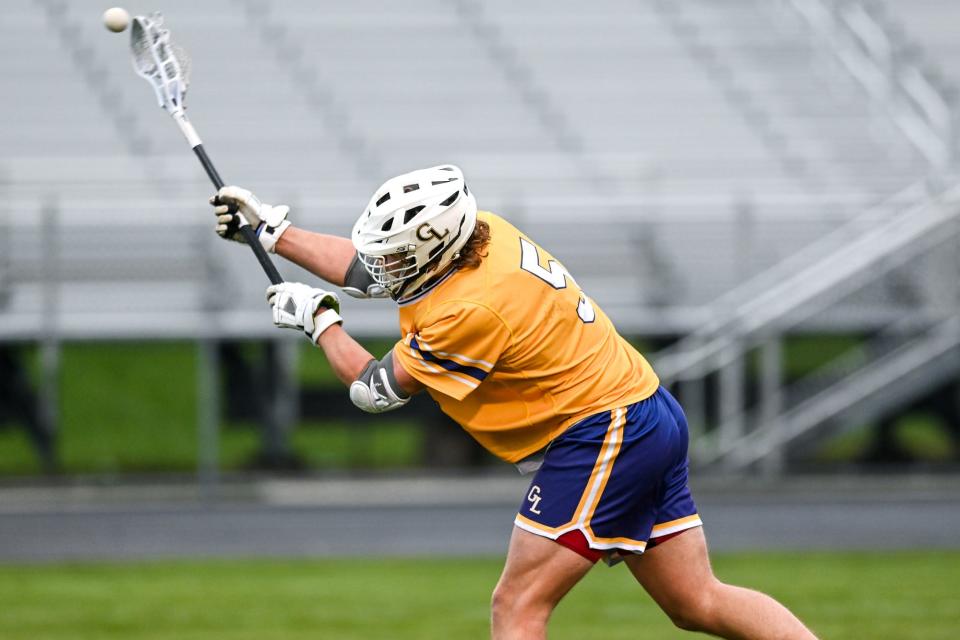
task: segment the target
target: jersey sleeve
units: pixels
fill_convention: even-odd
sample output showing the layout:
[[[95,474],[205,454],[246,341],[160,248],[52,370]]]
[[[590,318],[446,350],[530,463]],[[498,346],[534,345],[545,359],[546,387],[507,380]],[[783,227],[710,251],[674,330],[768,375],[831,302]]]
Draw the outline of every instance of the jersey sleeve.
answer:
[[[483,305],[450,302],[431,312],[417,332],[404,336],[394,348],[394,354],[405,371],[431,389],[461,401],[488,376],[512,338],[509,329],[497,315]]]

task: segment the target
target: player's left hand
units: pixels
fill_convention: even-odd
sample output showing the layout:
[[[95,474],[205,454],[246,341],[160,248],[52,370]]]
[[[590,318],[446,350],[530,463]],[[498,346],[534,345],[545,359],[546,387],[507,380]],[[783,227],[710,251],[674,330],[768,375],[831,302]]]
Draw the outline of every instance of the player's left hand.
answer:
[[[300,283],[285,282],[280,284],[272,285],[266,291],[267,301],[272,307],[274,325],[279,327],[302,330],[314,345],[323,332],[334,324],[342,324],[342,319],[339,314],[340,304],[338,296],[334,293]]]
[[[291,224],[286,218],[289,212],[289,207],[285,205],[271,205],[261,202],[257,196],[248,190],[235,186],[225,186],[209,199],[217,219],[216,232],[223,238],[244,243],[243,235],[239,232],[240,216],[252,227],[264,248],[271,253],[275,252],[275,246],[280,237]]]

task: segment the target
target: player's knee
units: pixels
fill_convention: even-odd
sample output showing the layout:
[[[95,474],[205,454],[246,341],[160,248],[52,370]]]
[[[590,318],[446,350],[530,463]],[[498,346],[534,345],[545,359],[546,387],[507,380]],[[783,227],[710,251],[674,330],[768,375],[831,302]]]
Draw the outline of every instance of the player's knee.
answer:
[[[529,593],[509,583],[500,582],[496,587],[491,597],[491,615],[494,621],[507,622],[511,620],[523,620],[527,623],[549,617],[550,607],[548,603],[539,601]]]
[[[522,606],[522,593],[509,584],[501,582],[497,584],[491,597],[491,614],[494,619],[506,620],[517,615]]]
[[[703,631],[707,628],[695,613],[691,612],[677,612],[671,614],[670,618],[673,624],[678,628],[686,631],[690,631],[694,632]]]
[[[664,608],[665,611],[675,626],[682,630],[708,632],[714,627],[716,601],[712,589],[705,588]]]
[[[491,615],[495,622],[498,620],[502,621],[510,618],[513,603],[515,602],[515,598],[511,597],[512,588],[500,581],[496,586],[491,597]]]

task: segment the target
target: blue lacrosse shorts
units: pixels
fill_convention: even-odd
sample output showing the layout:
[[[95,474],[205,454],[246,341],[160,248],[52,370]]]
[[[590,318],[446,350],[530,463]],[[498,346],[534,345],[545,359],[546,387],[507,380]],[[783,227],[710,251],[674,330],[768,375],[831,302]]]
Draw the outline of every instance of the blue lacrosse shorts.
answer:
[[[596,414],[574,424],[550,444],[544,454],[543,463],[531,483],[515,520],[515,526],[532,533],[555,540],[594,561],[605,555],[610,563],[625,554],[638,554],[657,542],[702,524],[688,486],[688,426],[680,404],[662,387],[649,398],[628,406]],[[584,551],[578,548],[584,539],[588,548]],[[570,544],[571,535],[582,541]]]

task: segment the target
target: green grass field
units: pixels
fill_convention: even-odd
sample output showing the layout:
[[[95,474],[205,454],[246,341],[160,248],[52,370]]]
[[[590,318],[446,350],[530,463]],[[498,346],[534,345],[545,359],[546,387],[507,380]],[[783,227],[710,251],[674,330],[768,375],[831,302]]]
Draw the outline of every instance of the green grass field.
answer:
[[[291,640],[317,638],[394,640],[487,637],[487,602],[501,566],[501,559],[441,560],[360,559],[323,561],[228,561],[0,567],[0,636],[6,640],[161,639]],[[945,640],[960,637],[957,587],[960,582],[960,552],[902,553],[730,554],[715,558],[715,571],[725,580],[765,590],[787,604],[826,640]],[[598,566],[562,603],[551,623],[551,639],[655,639],[693,637],[675,630],[623,568]]]

